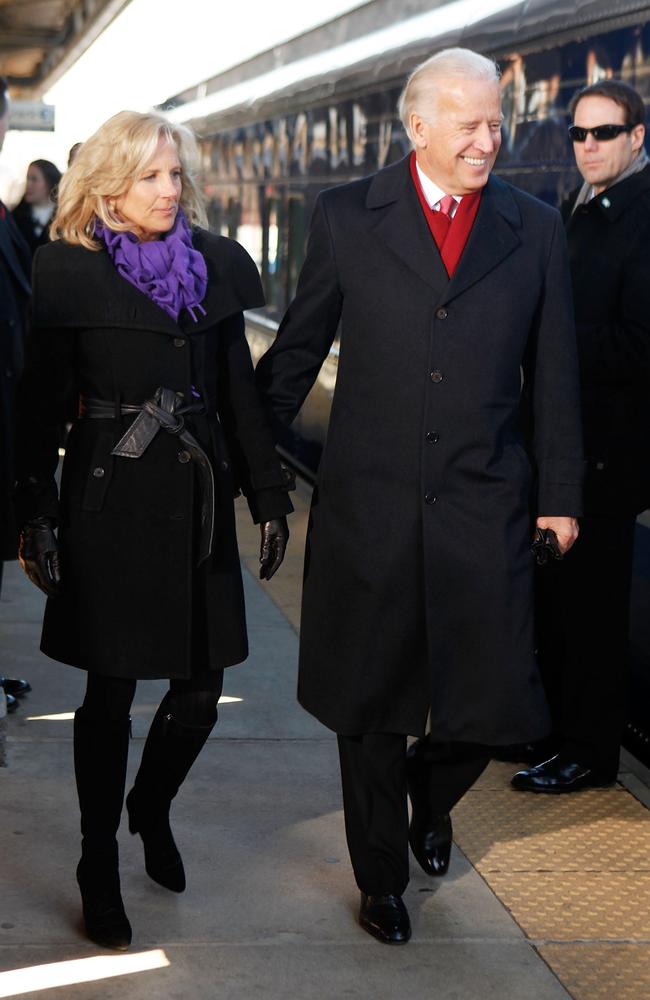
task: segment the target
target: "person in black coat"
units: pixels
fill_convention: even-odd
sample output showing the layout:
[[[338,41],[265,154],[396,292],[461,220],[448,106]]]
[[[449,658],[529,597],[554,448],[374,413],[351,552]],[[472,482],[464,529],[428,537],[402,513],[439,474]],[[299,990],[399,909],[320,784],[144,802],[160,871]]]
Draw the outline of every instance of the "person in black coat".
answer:
[[[153,719],[134,786],[127,798],[130,832],[142,834],[147,873],[163,886],[180,893],[185,887],[184,869],[169,826],[170,803],[215,724],[224,668],[244,660],[248,653],[241,574],[235,531],[233,496],[243,489],[255,521],[261,523],[261,577],[270,578],[282,561],[288,535],[285,516],[292,509],[266,417],[256,391],[242,312],[263,302],[257,267],[239,244],[201,229],[202,206],[192,171],[197,153],[190,133],[156,114],[119,113],[84,144],[61,184],[55,225],[60,238],[37,251],[27,365],[18,395],[16,508],[21,529],[20,558],[29,577],[48,594],[41,647],[48,656],[88,671],[86,695],[74,721],[75,770],[81,811],[82,854],[77,873],[88,937],[110,948],[128,948],[132,932],[121,901],[116,837],[123,801],[129,734],[129,713],[138,678],[170,678],[170,688]],[[72,385],[79,398],[79,416],[69,431],[59,497],[55,482],[59,424]]]
[[[554,529],[565,552],[576,537],[583,471],[577,365],[564,234],[558,212],[489,175],[500,145],[500,91],[495,63],[463,49],[439,53],[416,70],[401,97],[402,118],[415,148],[413,154],[368,178],[323,192],[317,202],[297,293],[256,376],[275,420],[289,425],[308,393],[340,327],[340,356],[327,440],[313,497],[306,552],[300,648],[299,699],[305,708],[338,734],[348,843],[361,898],[360,921],[365,929],[389,944],[408,940],[411,925],[401,896],[408,882],[408,834],[415,857],[429,875],[446,872],[451,844],[450,810],[486,766],[492,747],[547,732],[547,712],[534,654],[532,529]],[[524,447],[523,417],[529,402],[534,420],[533,467]],[[414,808],[409,835],[405,783]],[[421,737],[406,756],[406,734]]]
[[[584,506],[580,538],[569,558],[562,563],[539,569],[537,593],[540,662],[553,716],[552,752],[539,757],[543,762],[514,775],[515,788],[540,792],[571,792],[581,788],[611,784],[616,778],[625,716],[628,625],[635,517],[650,505],[650,162],[644,148],[645,110],[641,97],[625,83],[605,80],[579,91],[572,103],[573,123],[569,131],[584,184],[570,196],[562,210],[568,237],[581,375],[583,419],[587,465]]]
[[[0,201],[0,591],[2,587],[3,563],[17,558],[18,538],[11,500],[13,481],[14,396],[16,383],[22,371],[24,356],[24,336],[27,305],[30,293],[30,257],[28,249],[5,205]],[[17,699],[31,690],[29,682],[24,679],[0,675],[0,686],[5,689],[8,711],[14,711],[18,704]],[[9,102],[6,79],[0,77],[0,151],[3,145],[9,122]]]
[[[43,158],[30,163],[27,173],[25,194],[12,213],[15,221],[33,256],[37,249],[50,241],[49,229],[55,210],[56,191],[62,175],[54,163]]]

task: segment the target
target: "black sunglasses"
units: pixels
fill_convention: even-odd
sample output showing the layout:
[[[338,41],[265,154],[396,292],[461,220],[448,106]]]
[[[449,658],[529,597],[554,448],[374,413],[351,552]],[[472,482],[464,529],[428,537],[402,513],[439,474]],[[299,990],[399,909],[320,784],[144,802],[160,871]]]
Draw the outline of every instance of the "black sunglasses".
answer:
[[[629,125],[613,124],[607,124],[589,128],[585,128],[575,125],[571,125],[568,129],[570,139],[574,142],[583,143],[586,139],[588,134],[591,133],[596,141],[610,141],[625,132],[629,133],[633,127]]]

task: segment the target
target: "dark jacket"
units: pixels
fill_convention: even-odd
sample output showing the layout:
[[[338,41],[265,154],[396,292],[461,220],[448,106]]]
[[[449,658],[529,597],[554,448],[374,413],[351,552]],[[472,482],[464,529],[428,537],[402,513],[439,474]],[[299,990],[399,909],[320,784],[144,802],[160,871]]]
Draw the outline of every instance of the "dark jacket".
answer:
[[[257,381],[277,419],[289,424],[305,398],[341,324],[340,359],[328,435],[313,500],[306,555],[298,697],[305,708],[338,732],[423,732],[430,705],[433,738],[496,744],[543,736],[547,719],[533,650],[531,524],[532,514],[573,515],[580,513],[582,464],[576,357],[564,234],[559,213],[493,177],[484,191],[475,224],[454,277],[449,281],[425,220],[405,159],[367,179],[324,192],[316,204],[306,260],[295,296],[274,344],[258,366]],[[534,378],[535,455],[539,480],[531,503],[533,476],[520,427],[522,364]]]
[[[650,507],[650,167],[610,188],[571,214],[577,190],[562,208],[567,230],[581,374],[585,444],[588,465],[585,489],[585,514],[635,514]]]
[[[241,310],[263,303],[258,273],[251,259],[236,242],[198,230],[193,240],[208,262],[208,290],[203,304],[206,314],[195,323],[184,313],[178,323],[117,273],[106,250],[95,252],[58,241],[38,251],[35,259],[33,313],[26,370],[17,398],[17,507],[21,523],[39,513],[58,519],[64,594],[47,602],[41,649],[54,659],[110,675],[147,678],[188,677],[193,670],[225,667],[246,658],[247,646],[241,576],[235,532],[233,498],[236,481],[245,490],[255,520],[266,520],[291,511],[269,427],[255,388]],[[187,402],[197,389],[207,405],[207,415],[186,416],[186,424],[209,456],[215,475],[216,511],[214,551],[208,562],[196,569],[199,495],[193,460],[176,437],[161,430],[140,459],[113,457],[110,452],[132,422],[133,416],[77,420],[70,431],[63,466],[60,503],[53,477],[57,466],[58,429],[71,380],[76,392],[116,404],[142,404],[161,386],[182,393]]]
[[[42,230],[38,231],[33,218],[31,206],[25,202],[20,202],[12,212],[13,218],[22,236],[29,248],[32,258],[38,248],[46,245],[50,242],[49,229],[49,222]]]
[[[26,310],[30,292],[30,258],[29,251],[5,206],[0,201],[0,561],[17,558],[17,538],[10,496],[13,483],[13,415],[15,387],[22,370],[24,358],[24,331]]]

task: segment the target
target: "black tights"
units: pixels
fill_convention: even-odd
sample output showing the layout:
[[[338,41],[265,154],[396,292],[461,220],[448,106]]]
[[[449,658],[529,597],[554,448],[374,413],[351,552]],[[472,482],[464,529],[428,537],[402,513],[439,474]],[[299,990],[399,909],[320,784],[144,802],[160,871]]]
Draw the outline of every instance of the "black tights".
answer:
[[[189,726],[209,726],[216,722],[218,713],[217,706],[223,684],[223,671],[205,671],[186,680],[172,679],[168,691],[163,700],[170,713],[179,723]],[[128,719],[136,690],[137,680],[88,673],[86,692],[83,705],[86,714],[99,720],[118,722]]]

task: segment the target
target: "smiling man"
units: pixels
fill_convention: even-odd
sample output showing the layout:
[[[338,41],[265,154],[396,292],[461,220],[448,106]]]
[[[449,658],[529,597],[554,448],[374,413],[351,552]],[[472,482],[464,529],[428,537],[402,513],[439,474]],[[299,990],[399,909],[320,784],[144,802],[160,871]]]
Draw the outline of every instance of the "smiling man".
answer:
[[[612,784],[616,779],[625,717],[628,664],[627,640],[635,522],[637,514],[650,506],[650,161],[644,148],[645,108],[641,96],[621,81],[603,80],[578,92],[572,103],[573,122],[569,129],[578,168],[584,181],[563,207],[569,247],[581,374],[587,472],[580,540],[567,562],[540,570],[537,591],[541,668],[553,716],[553,755],[539,755],[542,762],[513,776],[516,789],[556,793]]]
[[[466,49],[439,52],[413,72],[400,99],[400,113],[414,151],[372,177],[323,192],[315,208],[308,248],[296,295],[272,347],[258,365],[258,382],[276,419],[286,425],[296,416],[340,328],[340,358],[328,436],[312,505],[305,564],[299,682],[299,702],[338,735],[348,847],[361,896],[360,925],[384,943],[405,943],[411,924],[402,896],[409,879],[408,843],[427,876],[445,875],[451,846],[450,810],[483,771],[494,747],[544,736],[547,726],[546,707],[534,657],[531,536],[535,524],[554,529],[563,552],[576,539],[582,472],[577,366],[564,234],[559,213],[490,175],[500,144],[501,109],[498,70],[493,62]],[[524,447],[523,410],[532,422],[531,463]],[[409,831],[407,785],[414,810]],[[407,753],[407,734],[420,737]]]

